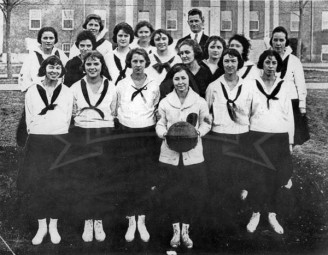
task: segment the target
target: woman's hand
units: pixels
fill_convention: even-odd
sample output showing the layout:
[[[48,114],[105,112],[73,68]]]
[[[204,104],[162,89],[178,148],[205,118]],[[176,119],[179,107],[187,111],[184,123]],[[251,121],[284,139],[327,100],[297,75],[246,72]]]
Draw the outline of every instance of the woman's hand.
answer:
[[[290,144],[289,147],[290,152],[292,155],[293,151],[293,144]]]
[[[204,118],[204,122],[205,122],[210,125],[212,125],[213,117],[212,115],[209,115]]]
[[[299,109],[302,116],[305,116],[306,112],[306,108],[304,107],[300,107]]]

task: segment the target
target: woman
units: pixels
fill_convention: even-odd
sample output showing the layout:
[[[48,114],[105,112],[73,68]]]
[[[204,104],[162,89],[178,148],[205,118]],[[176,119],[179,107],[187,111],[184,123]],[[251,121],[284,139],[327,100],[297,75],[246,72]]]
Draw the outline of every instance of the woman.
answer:
[[[205,100],[192,90],[189,85],[188,71],[188,67],[182,64],[175,64],[172,68],[174,90],[170,93],[160,102],[158,111],[161,117],[156,126],[156,133],[163,140],[159,159],[160,163],[160,167],[163,171],[165,177],[164,186],[165,199],[164,203],[168,206],[168,212],[173,228],[173,236],[169,244],[175,249],[180,245],[181,239],[184,246],[190,249],[193,247],[193,242],[189,235],[189,226],[197,220],[195,216],[200,214],[204,203],[206,184],[206,172],[202,150],[202,142],[201,138],[210,130],[210,124],[204,120],[210,115]],[[187,117],[192,113],[197,116],[195,120],[195,127],[199,134],[198,142],[195,148],[187,152],[179,153],[169,148],[165,138],[169,128],[175,123],[182,120],[186,121]]]
[[[123,188],[127,198],[125,208],[129,226],[125,236],[126,242],[132,242],[135,237],[135,231],[138,229],[142,242],[148,242],[150,237],[145,224],[145,219],[148,208],[150,190],[150,186],[148,182],[150,174],[154,169],[153,163],[156,143],[154,138],[156,118],[155,113],[159,99],[159,87],[155,80],[145,74],[144,70],[149,66],[150,62],[147,52],[143,49],[137,48],[131,50],[128,54],[126,60],[126,66],[132,69],[132,74],[128,76],[117,84],[117,116],[119,123],[119,132],[125,137],[120,140],[121,148],[118,150],[121,151],[120,160],[124,174],[124,183]]]
[[[288,82],[288,85],[290,85],[290,94],[292,101],[294,115],[295,129],[295,134],[294,145],[300,145],[310,139],[306,115],[306,101],[307,91],[305,81],[303,68],[300,60],[289,51],[285,48],[289,45],[288,35],[287,30],[283,27],[279,26],[273,30],[272,35],[270,42],[272,49],[278,53],[283,60],[283,64],[281,69],[280,78]]]
[[[209,68],[212,74],[212,81],[213,81],[220,77],[224,72],[224,71],[218,68],[218,63],[222,54],[222,53],[226,48],[226,43],[224,39],[219,36],[212,36],[206,41],[205,48],[205,52],[204,50],[205,55],[205,59],[203,59],[200,63],[200,65],[204,66]]]
[[[39,43],[39,46],[32,50],[30,52],[27,58],[25,59],[21,69],[18,81],[22,92],[26,91],[29,87],[35,83],[40,81],[40,77],[38,77],[38,71],[40,67],[43,60],[52,55],[59,57],[65,67],[67,61],[67,57],[63,51],[55,47],[55,45],[58,41],[58,35],[56,30],[52,27],[44,27],[39,30],[37,38],[37,42]]]
[[[139,22],[138,22],[134,30],[134,36],[138,38],[131,43],[130,47],[133,49],[134,48],[141,48],[145,49],[148,54],[150,54],[153,52],[154,48],[151,44],[150,46],[150,38],[154,30],[153,26],[147,21],[141,21]]]
[[[68,177],[71,181],[71,185],[70,190],[78,197],[73,203],[76,210],[85,220],[82,238],[84,242],[91,242],[93,239],[93,232],[95,232],[95,239],[100,242],[105,240],[106,235],[103,229],[103,224],[102,220],[104,216],[106,207],[111,207],[113,202],[108,202],[105,206],[103,201],[111,200],[113,194],[108,194],[108,186],[106,175],[108,171],[111,171],[112,163],[111,145],[107,138],[112,136],[114,129],[114,117],[116,106],[116,90],[113,83],[104,77],[105,63],[102,54],[96,51],[90,51],[85,54],[82,66],[86,76],[74,84],[71,88],[74,98],[74,127],[71,132],[72,145],[71,154],[69,154],[81,159],[69,168]]]
[[[228,43],[229,47],[229,48],[236,49],[241,55],[244,62],[244,66],[239,71],[239,76],[244,79],[254,79],[258,77],[258,71],[256,68],[255,64],[250,61],[249,62],[249,57],[248,57],[251,46],[249,40],[244,37],[245,36],[238,34],[236,34],[230,38]]]
[[[123,22],[118,24],[114,27],[112,41],[117,44],[117,48],[113,52],[113,56],[106,56],[105,59],[106,63],[110,63],[111,74],[113,80],[116,85],[121,80],[131,74],[131,70],[129,70],[125,63],[126,57],[130,50],[131,50],[130,45],[134,39],[134,32],[132,28],[129,24]]]
[[[211,205],[217,205],[219,200],[224,202],[222,204],[226,203],[222,209],[230,207],[235,196],[236,198],[236,192],[240,193],[240,189],[244,188],[244,176],[247,171],[247,162],[244,161],[244,146],[249,130],[249,116],[251,108],[251,87],[238,75],[238,71],[243,67],[243,59],[237,50],[233,49],[228,49],[222,53],[218,66],[224,70],[224,74],[210,84],[206,92],[206,100],[213,116],[213,122],[211,132],[206,138],[205,143],[205,157],[209,167],[210,190],[213,195]],[[219,209],[214,206],[212,209]]]
[[[258,68],[263,70],[261,77],[252,83],[253,91],[252,108],[250,118],[250,127],[249,144],[248,148],[252,151],[252,168],[250,174],[250,178],[252,181],[248,198],[252,208],[253,212],[252,216],[247,226],[247,231],[253,233],[256,229],[259,223],[261,213],[268,213],[268,219],[271,226],[276,233],[283,234],[284,230],[275,217],[279,206],[276,201],[279,190],[287,184],[292,174],[292,165],[291,152],[294,134],[294,128],[293,113],[288,82],[283,80],[276,76],[282,66],[282,60],[279,54],[272,50],[266,50],[261,55],[258,62]],[[259,140],[261,142],[259,148]]]
[[[167,31],[163,29],[159,29],[154,31],[151,37],[150,41],[150,45],[156,47],[156,51],[155,51],[149,56],[151,62],[150,66],[147,71],[148,74],[154,77],[159,85],[163,81],[167,73],[173,65],[177,63],[181,63],[181,60],[179,56],[177,56],[175,50],[170,49],[169,46],[173,43],[173,39]]]
[[[107,31],[108,30],[104,28],[104,26],[103,22],[100,16],[96,14],[89,14],[86,18],[82,26],[83,30],[87,30],[92,32],[96,39],[96,45],[95,43],[94,48],[98,51],[104,56],[108,55],[112,55],[112,43],[105,39],[105,35]],[[77,42],[76,41],[72,47],[71,47],[69,55],[69,59],[73,59],[74,57],[79,55],[80,53]]]
[[[62,181],[60,173],[55,163],[65,146],[62,142],[67,135],[71,117],[73,101],[72,95],[68,88],[61,83],[61,77],[65,74],[65,70],[61,61],[57,56],[50,56],[42,62],[38,73],[39,77],[43,77],[42,82],[37,83],[29,88],[25,96],[25,102],[26,120],[28,136],[22,167],[18,175],[17,188],[26,193],[31,193],[29,204],[33,218],[38,219],[38,230],[32,241],[33,246],[41,244],[48,231],[47,218],[50,218],[49,227],[50,238],[52,243],[58,244],[61,240],[57,227],[58,218],[61,216],[60,207],[64,195],[60,187]]]
[[[73,84],[81,79],[85,76],[85,72],[83,72],[82,67],[82,63],[83,59],[87,52],[88,52],[94,49],[96,44],[96,39],[94,35],[91,31],[87,30],[86,30],[79,33],[76,40],[76,44],[80,52],[80,54],[79,55],[74,57],[68,61],[65,67],[66,71],[66,74],[64,78],[64,84],[70,88]],[[111,80],[107,67],[108,66],[105,66],[104,75],[107,79]]]
[[[199,93],[200,96],[204,98],[206,90],[209,84],[212,80],[212,75],[211,71],[198,63],[198,59],[201,59],[202,55],[202,51],[200,46],[192,39],[188,39],[180,43],[178,47],[178,53],[181,58],[182,62],[186,65],[193,75],[198,87]]]

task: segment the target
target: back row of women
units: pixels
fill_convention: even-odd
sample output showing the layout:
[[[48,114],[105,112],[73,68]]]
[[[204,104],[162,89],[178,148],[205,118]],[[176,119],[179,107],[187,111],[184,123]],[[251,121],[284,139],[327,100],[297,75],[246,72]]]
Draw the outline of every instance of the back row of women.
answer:
[[[111,213],[117,204],[123,207],[129,223],[125,238],[128,243],[133,241],[137,229],[143,242],[151,240],[145,222],[153,192],[156,188],[165,214],[169,217],[173,228],[172,247],[178,247],[181,243],[188,248],[194,247],[188,228],[201,216],[205,203],[215,203],[231,194],[226,187],[239,191],[231,195],[247,201],[254,211],[246,228],[252,234],[259,224],[261,214],[267,213],[269,222],[276,233],[283,234],[284,230],[276,218],[278,190],[285,187],[290,188],[292,172],[291,152],[293,144],[301,144],[309,137],[303,132],[306,127],[299,123],[306,111],[306,90],[302,66],[299,60],[289,52],[287,31],[282,27],[274,28],[270,43],[272,48],[262,53],[256,66],[248,61],[249,42],[243,35],[236,35],[229,39],[228,46],[220,36],[211,36],[206,43],[204,53],[195,40],[187,39],[179,44],[177,54],[171,45],[173,40],[169,33],[162,29],[154,30],[148,22],[143,21],[137,24],[135,31],[126,23],[115,25],[112,41],[118,45],[113,52],[109,42],[98,37],[104,27],[99,16],[93,14],[88,16],[71,51],[70,60],[54,45],[58,39],[57,31],[51,27],[42,28],[38,35],[39,48],[30,53],[22,68],[20,82],[26,91],[25,108],[28,137],[25,147],[24,161],[18,177],[18,188],[31,194],[31,213],[38,221],[38,231],[32,241],[34,245],[41,244],[48,231],[47,218],[50,218],[49,233],[53,243],[58,244],[61,240],[57,227],[57,220],[62,217],[65,205],[85,219],[83,237],[84,242],[104,241],[106,237],[102,220],[105,214]],[[171,126],[179,121],[190,122],[198,132],[198,144],[187,152],[178,152],[165,140]],[[157,138],[162,138],[160,153]],[[133,41],[135,35],[140,39]]]

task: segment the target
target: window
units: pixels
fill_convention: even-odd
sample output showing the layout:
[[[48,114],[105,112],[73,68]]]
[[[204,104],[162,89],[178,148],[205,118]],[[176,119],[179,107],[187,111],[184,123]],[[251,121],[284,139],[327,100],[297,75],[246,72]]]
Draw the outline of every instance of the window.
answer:
[[[250,11],[250,22],[249,27],[250,25],[250,31],[259,31],[259,12],[257,11]]]
[[[322,30],[328,30],[328,11],[323,11],[322,14]]]
[[[32,30],[39,30],[41,27],[41,10],[37,9],[33,9],[29,10],[29,29]]]
[[[62,43],[62,51],[63,49],[64,53],[69,54],[71,46],[71,44],[69,43]]]
[[[94,10],[94,14],[96,14],[100,16],[103,24],[105,29],[106,27],[106,17],[107,13],[106,10]]]
[[[177,10],[167,10],[166,13],[166,30],[175,31],[177,30]]]
[[[65,30],[73,30],[74,28],[74,10],[62,10],[62,29]]]
[[[149,23],[149,11],[139,11],[138,14],[138,22],[141,21],[148,21]]]
[[[321,61],[324,62],[328,62],[328,45],[322,45],[321,54]]]
[[[232,31],[232,11],[222,11],[221,14],[221,31]]]
[[[294,11],[292,12],[291,13],[291,19],[290,30],[293,31],[299,31],[299,18],[300,14],[299,11]]]

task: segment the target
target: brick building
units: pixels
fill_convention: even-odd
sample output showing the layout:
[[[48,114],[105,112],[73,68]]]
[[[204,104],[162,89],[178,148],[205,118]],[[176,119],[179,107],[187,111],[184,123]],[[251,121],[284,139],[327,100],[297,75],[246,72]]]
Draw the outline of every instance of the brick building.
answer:
[[[23,4],[14,9],[12,16],[11,44],[13,53],[21,54],[27,52],[25,38],[36,38],[38,30],[43,26],[54,26],[59,34],[59,41],[57,46],[67,51],[80,30],[85,17],[91,13],[97,13],[104,19],[108,30],[107,38],[111,40],[113,27],[119,22],[126,21],[134,27],[139,20],[144,19],[148,20],[157,28],[166,28],[170,31],[174,39],[178,39],[190,32],[187,22],[187,11],[194,7],[202,10],[205,18],[204,32],[210,35],[219,35],[226,39],[237,33],[242,33],[252,40],[252,48],[251,57],[255,61],[257,56],[265,48],[263,39],[270,36],[273,28],[279,25],[286,27],[290,38],[297,38],[299,18],[297,6],[298,0],[171,0],[50,0],[46,1],[26,0]],[[304,49],[303,58],[309,61],[328,61],[328,0],[312,0],[307,3],[304,10],[304,22],[303,41]],[[0,19],[0,45],[4,40],[4,22],[2,16]],[[0,47],[4,52],[7,50]]]

